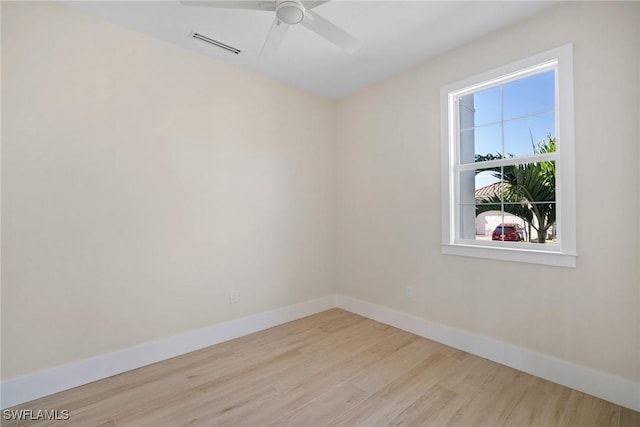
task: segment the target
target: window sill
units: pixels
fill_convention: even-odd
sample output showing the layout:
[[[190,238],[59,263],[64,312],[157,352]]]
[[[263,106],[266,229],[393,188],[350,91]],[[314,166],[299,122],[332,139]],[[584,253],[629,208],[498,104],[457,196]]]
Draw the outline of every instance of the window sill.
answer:
[[[575,268],[577,255],[558,252],[556,251],[544,251],[524,249],[519,249],[492,247],[475,245],[457,244],[442,244],[442,254],[501,260],[528,263]]]

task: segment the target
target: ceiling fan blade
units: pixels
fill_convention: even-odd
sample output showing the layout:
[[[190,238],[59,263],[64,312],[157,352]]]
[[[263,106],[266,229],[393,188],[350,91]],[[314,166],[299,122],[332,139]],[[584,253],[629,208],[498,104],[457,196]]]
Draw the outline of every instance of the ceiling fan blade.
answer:
[[[332,23],[311,10],[306,10],[304,19],[301,24],[322,37],[339,47],[348,53],[352,54],[359,50],[363,43]]]
[[[260,56],[269,56],[275,54],[281,44],[284,37],[289,27],[290,26],[283,22],[276,18],[273,23],[265,41]]]
[[[302,0],[302,2],[306,10],[312,9],[317,7],[323,4],[327,3],[332,0]]]
[[[218,8],[241,9],[275,11],[275,1],[261,1],[247,0],[225,1],[209,1],[187,0],[180,0],[180,3],[186,6],[194,6]]]

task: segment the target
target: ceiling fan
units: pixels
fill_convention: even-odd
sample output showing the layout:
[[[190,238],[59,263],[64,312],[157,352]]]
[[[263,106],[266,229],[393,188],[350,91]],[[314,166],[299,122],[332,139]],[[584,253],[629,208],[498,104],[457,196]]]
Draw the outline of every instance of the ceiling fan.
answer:
[[[349,54],[355,53],[362,45],[360,41],[310,9],[317,7],[331,0],[282,0],[260,1],[247,0],[225,1],[205,1],[181,0],[182,4],[189,6],[201,6],[219,8],[242,9],[257,10],[275,12],[275,18],[262,49],[261,55],[271,55],[276,52],[290,26],[300,24],[337,46]]]

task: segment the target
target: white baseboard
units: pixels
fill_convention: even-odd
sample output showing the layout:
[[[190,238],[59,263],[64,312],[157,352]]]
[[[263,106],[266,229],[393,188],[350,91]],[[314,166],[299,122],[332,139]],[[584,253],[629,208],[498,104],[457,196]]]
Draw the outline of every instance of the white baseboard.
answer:
[[[335,295],[329,295],[324,297],[226,322],[186,333],[88,359],[9,380],[3,381],[1,385],[1,408],[6,408],[118,374],[236,338],[269,328],[335,307]]]
[[[640,384],[617,376],[566,361],[497,340],[441,324],[371,303],[338,294],[336,300],[337,307],[398,328],[499,363],[600,398],[640,412]]]
[[[528,373],[586,393],[640,412],[640,384],[612,375],[497,340],[441,324],[361,300],[341,295],[330,295],[321,298],[265,312],[122,350],[2,382],[1,387],[1,408],[6,408],[167,359],[285,323],[332,308],[338,307],[369,318]]]

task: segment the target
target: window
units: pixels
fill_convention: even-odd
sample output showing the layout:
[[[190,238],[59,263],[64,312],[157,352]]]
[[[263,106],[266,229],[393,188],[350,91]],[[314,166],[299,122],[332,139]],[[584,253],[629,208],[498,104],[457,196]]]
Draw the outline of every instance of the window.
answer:
[[[441,91],[442,115],[442,253],[457,255],[574,267],[576,255],[575,229],[575,175],[573,119],[572,45],[566,45],[504,67],[443,87]]]

